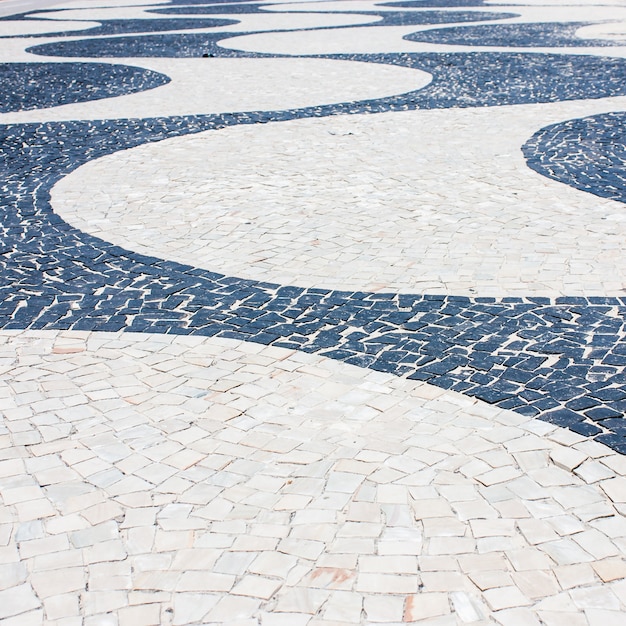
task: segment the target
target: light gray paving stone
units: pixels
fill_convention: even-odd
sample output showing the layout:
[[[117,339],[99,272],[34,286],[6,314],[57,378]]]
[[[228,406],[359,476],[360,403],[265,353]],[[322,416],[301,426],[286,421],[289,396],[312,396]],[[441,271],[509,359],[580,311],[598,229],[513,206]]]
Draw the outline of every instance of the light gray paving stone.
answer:
[[[462,537],[466,535],[469,530],[468,525],[461,522],[454,516],[422,520],[423,522],[423,531],[425,537],[443,536]]]
[[[111,613],[107,613],[109,614],[104,614],[85,617],[84,624],[88,626],[118,626],[118,621],[117,616]]]
[[[79,599],[76,594],[70,593],[72,594],[59,595],[53,596],[44,601],[44,607],[46,619],[51,620],[57,620],[74,616],[80,619],[80,612]]]
[[[521,608],[523,609],[506,609],[495,613],[494,616],[498,623],[502,624],[502,626],[539,626],[542,624],[538,619],[530,610]]]
[[[576,563],[587,562],[593,561],[593,557],[576,543],[570,539],[560,539],[560,540],[549,542],[542,544],[541,549],[553,558],[559,565],[568,565]]]
[[[600,530],[607,536],[613,538],[626,537],[626,517],[619,515],[614,515],[608,518],[602,518],[595,520],[590,523],[591,526]]]
[[[10,626],[39,626],[43,624],[44,616],[43,610],[36,610],[34,611],[30,611],[13,617],[9,617],[3,620],[3,625]]]
[[[253,574],[246,575],[232,588],[231,593],[237,596],[244,596],[269,600],[282,585],[282,581],[275,578],[274,579]]]
[[[585,525],[581,520],[570,514],[566,515],[560,515],[545,518],[546,523],[550,525],[560,536],[570,535],[584,531]]]
[[[466,577],[460,573],[448,572],[422,572],[420,575],[421,582],[425,591],[430,592],[440,592],[463,591],[473,589]]]
[[[602,560],[595,563],[592,566],[602,581],[609,582],[626,578],[626,561],[622,558],[610,558],[608,559]]]
[[[416,556],[421,554],[423,547],[422,534],[419,528],[412,527],[401,527],[398,526],[386,528],[377,542],[377,551],[380,556],[401,555],[405,555]]]
[[[405,622],[418,622],[448,614],[450,610],[449,602],[447,594],[441,593],[423,593],[425,594],[409,595],[405,601],[403,620]]]
[[[602,533],[594,529],[590,529],[583,532],[572,535],[572,539],[597,559],[601,559],[611,556],[615,556],[619,554],[619,550],[611,540]]]
[[[351,624],[359,624],[361,621],[361,616],[363,609],[363,597],[361,594],[344,591],[336,591],[331,593],[324,607],[323,615],[325,620],[333,620],[336,622],[343,622]]]
[[[38,609],[42,604],[29,583],[23,584],[8,588],[0,592],[0,616],[3,620],[30,612],[34,609]],[[25,616],[25,620],[28,620],[28,616]]]
[[[19,542],[19,548],[20,554],[22,558],[29,558],[45,554],[48,554],[68,549],[70,545],[68,539],[67,534],[63,533],[58,535],[50,536],[40,539],[35,539]]]
[[[204,617],[217,603],[219,599],[218,595],[190,593],[177,593],[174,597],[172,623],[176,626],[182,626],[192,623],[201,621]]]
[[[497,611],[510,608],[524,606],[532,603],[516,586],[507,586],[494,589],[486,590],[483,595],[486,601],[492,610]]]
[[[570,611],[541,611],[539,614],[541,618],[547,626],[588,626],[588,621],[584,614],[575,613]]]
[[[463,623],[479,622],[484,620],[487,610],[483,603],[474,595],[459,591],[450,593],[450,599],[455,613]]]
[[[27,577],[27,571],[24,563],[14,562],[12,563],[2,563],[0,566],[0,590],[4,590],[11,587],[16,587],[25,582]]]
[[[475,538],[498,536],[513,536],[515,533],[515,526],[513,520],[470,520],[470,526],[472,534]]]
[[[460,565],[454,557],[440,556],[429,556],[423,555],[418,558],[419,567],[421,571],[460,571]]]
[[[511,563],[513,567],[516,571],[543,570],[551,570],[555,562],[550,555],[546,553],[542,544],[541,549],[531,548],[531,547],[513,550],[506,552],[506,557]]]
[[[118,612],[118,622],[120,626],[131,626],[140,623],[146,626],[159,625],[161,620],[161,610],[159,604],[144,604],[146,605],[132,606],[121,608]]]
[[[469,537],[432,537],[428,543],[428,553],[434,555],[447,555],[470,554],[474,552],[476,547],[476,543],[475,540]]]
[[[358,575],[355,586],[355,590],[364,593],[378,593],[387,594],[392,593],[409,594],[417,592],[418,582],[415,577],[390,574],[368,573],[362,573]]]
[[[574,473],[588,483],[593,483],[601,480],[605,480],[614,477],[614,473],[604,465],[597,461],[586,461],[575,469]]]
[[[517,524],[519,529],[529,543],[535,545],[548,541],[557,540],[559,536],[548,522],[548,521],[532,519],[524,519],[518,521]]]
[[[257,610],[260,604],[259,600],[251,598],[245,598],[233,596],[223,596],[214,608],[210,610],[204,619],[209,623],[213,622],[222,623],[235,623],[235,620],[250,619]]]
[[[500,570],[487,570],[485,571],[478,571],[470,573],[468,576],[475,585],[482,591],[495,588],[509,586],[513,585],[513,580],[511,576],[508,572]]]
[[[622,503],[626,502],[626,477],[617,477],[600,482],[601,487],[612,501],[616,503]]]
[[[623,619],[624,613],[623,611],[612,611],[600,609],[591,609],[584,612],[590,626],[618,626]]]
[[[29,578],[34,590],[39,598],[48,598],[52,596],[57,596],[73,592],[77,592],[86,588],[87,578],[83,567],[76,567],[72,568],[63,568],[61,576],[51,576],[49,572],[45,572],[33,573]]]
[[[418,571],[418,566],[417,557],[411,556],[372,556],[364,555],[359,558],[359,568],[361,572],[382,573],[407,574],[417,575]]]
[[[570,595],[575,605],[583,609],[589,609],[620,610],[620,601],[612,592],[609,588],[598,585],[571,590]]]
[[[369,622],[401,622],[404,612],[404,599],[400,596],[367,596],[364,600],[364,610],[366,618]]]
[[[511,575],[515,585],[528,597],[532,599],[536,599],[557,594],[561,590],[556,578],[551,572],[541,571],[525,571],[523,572],[515,572]]]
[[[311,617],[307,615],[298,613],[267,613],[262,619],[262,624],[265,626],[305,626],[310,623]]]

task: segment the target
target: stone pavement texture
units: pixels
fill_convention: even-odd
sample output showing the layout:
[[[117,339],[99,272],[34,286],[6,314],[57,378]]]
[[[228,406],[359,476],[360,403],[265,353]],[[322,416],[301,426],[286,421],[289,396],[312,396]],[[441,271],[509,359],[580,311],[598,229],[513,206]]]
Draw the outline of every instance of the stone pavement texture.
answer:
[[[210,624],[276,626],[421,623],[436,626],[622,626],[626,621],[626,266],[624,253],[626,185],[626,3],[621,0],[448,0],[281,2],[105,0],[0,1],[0,621],[1,625],[130,626]]]

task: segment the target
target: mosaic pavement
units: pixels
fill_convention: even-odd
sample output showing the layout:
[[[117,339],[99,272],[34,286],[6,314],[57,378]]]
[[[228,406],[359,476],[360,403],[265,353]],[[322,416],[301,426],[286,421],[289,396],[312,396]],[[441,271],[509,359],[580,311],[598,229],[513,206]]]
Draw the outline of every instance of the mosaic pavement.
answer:
[[[623,249],[626,191],[626,3],[619,1],[466,0],[263,2],[81,0],[65,3],[4,0],[0,4],[0,566],[0,624],[74,626],[399,624],[537,626],[622,626],[626,617],[626,274]]]

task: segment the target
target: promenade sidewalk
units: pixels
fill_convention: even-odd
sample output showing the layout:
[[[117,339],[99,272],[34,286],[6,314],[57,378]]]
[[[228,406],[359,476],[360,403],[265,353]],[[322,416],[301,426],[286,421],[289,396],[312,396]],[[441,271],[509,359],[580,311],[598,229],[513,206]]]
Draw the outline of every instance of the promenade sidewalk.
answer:
[[[1,0],[0,9],[0,621],[3,626],[130,626],[216,624],[243,626],[391,625],[622,626],[626,623],[626,330],[624,125],[626,121],[626,2],[448,1],[215,2],[90,0],[63,3]]]

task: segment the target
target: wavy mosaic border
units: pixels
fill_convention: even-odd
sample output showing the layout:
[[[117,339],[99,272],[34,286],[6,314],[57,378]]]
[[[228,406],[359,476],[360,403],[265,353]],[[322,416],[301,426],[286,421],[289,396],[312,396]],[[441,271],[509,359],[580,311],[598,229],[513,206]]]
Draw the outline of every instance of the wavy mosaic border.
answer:
[[[598,39],[584,39],[576,36],[576,32],[582,28],[595,24],[595,22],[578,22],[570,24],[550,23],[479,25],[436,29],[414,33],[404,36],[405,40],[422,43],[490,47],[526,47],[530,48],[577,47],[600,47],[623,46],[622,42]]]
[[[124,65],[116,65],[101,63],[40,63],[0,63],[0,113],[22,111],[99,100],[154,89],[168,83],[172,80],[163,74],[143,68]]]
[[[6,329],[118,330],[228,337],[316,353],[356,365],[421,380],[566,427],[626,454],[626,357],[624,321],[626,298],[470,298],[449,296],[358,293],[283,286],[240,279],[130,252],[72,228],[51,211],[49,192],[55,182],[89,160],[127,148],[172,137],[243,124],[278,122],[308,117],[429,108],[484,106],[626,95],[626,59],[560,55],[471,53],[461,54],[317,55],[322,58],[393,64],[425,70],[433,75],[433,83],[419,91],[381,99],[283,111],[143,119],[8,125],[0,127],[4,176],[1,236],[0,326]],[[241,53],[217,47],[217,42],[234,34],[202,35],[218,56],[279,56]],[[546,68],[558,69],[560,63],[573,75],[567,84],[551,80]],[[160,35],[168,54],[181,53],[181,36]],[[103,55],[102,39],[91,41],[93,56]],[[494,72],[507,77],[496,85],[493,81]]]
[[[528,166],[542,175],[580,190],[602,197],[626,203],[626,112],[614,112],[565,121],[543,128],[524,144],[522,150]]]

